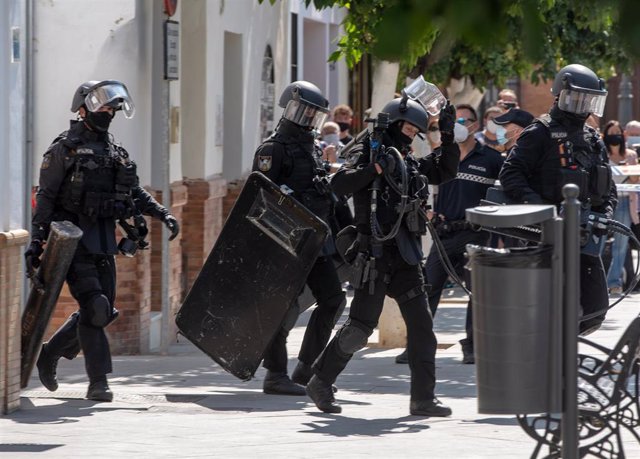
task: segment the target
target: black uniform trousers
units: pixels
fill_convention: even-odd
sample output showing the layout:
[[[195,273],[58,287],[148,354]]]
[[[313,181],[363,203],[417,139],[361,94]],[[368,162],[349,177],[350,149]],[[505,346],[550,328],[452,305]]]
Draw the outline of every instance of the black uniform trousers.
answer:
[[[315,374],[322,380],[328,383],[334,383],[337,377],[344,369],[353,355],[344,352],[340,344],[340,334],[345,328],[355,326],[370,336],[377,324],[382,311],[385,295],[397,300],[407,329],[407,349],[411,374],[411,401],[433,400],[435,385],[435,357],[437,345],[436,337],[433,331],[433,321],[425,293],[420,291],[425,285],[420,265],[410,265],[405,262],[395,244],[383,246],[383,256],[376,260],[376,267],[379,271],[373,294],[369,295],[369,283],[361,289],[356,289],[350,308],[349,319],[327,346],[313,366]],[[408,293],[413,291],[416,296],[407,299]]]
[[[467,289],[471,291],[471,281],[469,272],[464,267],[466,262],[465,253],[467,244],[487,245],[489,238],[489,234],[483,231],[462,230],[449,233],[440,237],[445,252],[460,279],[464,280]],[[435,316],[444,286],[449,276],[445,270],[435,245],[432,246],[428,256],[425,269],[426,281],[428,285],[428,300],[432,315]],[[465,328],[467,336],[463,343],[472,345],[473,341],[472,312],[472,301],[470,297],[467,307]]]
[[[601,258],[580,254],[580,303],[582,310],[582,317],[601,310],[602,314],[586,321],[581,322],[579,327],[581,332],[599,324],[604,321],[609,299],[608,294],[606,273]]]
[[[55,357],[75,358],[81,349],[84,355],[86,371],[91,380],[99,379],[112,371],[112,363],[108,340],[103,327],[97,327],[90,324],[87,320],[83,320],[83,312],[97,295],[105,295],[113,307],[115,299],[116,275],[115,259],[113,255],[94,254],[88,253],[84,246],[80,243],[72,261],[66,278],[71,294],[79,305],[79,310],[73,313],[62,326],[58,329],[45,346],[46,352]],[[89,315],[84,311],[84,317]]]
[[[307,277],[306,283],[317,301],[317,305],[310,317],[298,357],[300,361],[308,365],[312,364],[326,345],[340,313],[343,310],[345,299],[332,257],[319,256]],[[289,332],[294,326],[300,312],[296,301],[288,313],[290,317],[286,318],[264,355],[263,366],[272,372],[287,373],[287,357],[286,340]]]

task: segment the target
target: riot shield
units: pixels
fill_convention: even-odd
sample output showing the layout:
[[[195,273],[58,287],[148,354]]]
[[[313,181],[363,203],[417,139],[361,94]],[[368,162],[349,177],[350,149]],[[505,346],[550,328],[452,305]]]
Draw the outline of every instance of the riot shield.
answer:
[[[176,319],[177,326],[183,335],[230,373],[243,380],[251,379],[258,367],[267,347],[278,330],[290,306],[299,294],[328,234],[326,224],[291,197],[282,193],[278,186],[261,173],[255,171],[248,178],[213,248],[178,313]]]
[[[40,267],[34,276],[33,283],[22,317],[21,342],[21,388],[26,387],[41,346],[43,337],[54,310],[78,243],[82,236],[82,231],[75,225],[67,221],[52,222],[50,226],[50,232],[42,258]]]

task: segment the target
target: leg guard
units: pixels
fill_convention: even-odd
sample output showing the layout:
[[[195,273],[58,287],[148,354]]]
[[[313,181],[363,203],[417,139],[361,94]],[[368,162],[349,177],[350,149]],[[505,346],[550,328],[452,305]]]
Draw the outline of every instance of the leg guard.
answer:
[[[118,311],[113,307],[106,296],[102,294],[93,297],[93,298],[88,301],[84,308],[81,309],[81,316],[80,320],[83,325],[94,326],[94,327],[103,328],[105,327],[116,319],[118,315]]]
[[[363,324],[353,320],[349,319],[341,329],[337,333],[337,347],[340,352],[345,355],[351,355],[366,346],[368,338],[371,334],[373,330],[367,327]]]

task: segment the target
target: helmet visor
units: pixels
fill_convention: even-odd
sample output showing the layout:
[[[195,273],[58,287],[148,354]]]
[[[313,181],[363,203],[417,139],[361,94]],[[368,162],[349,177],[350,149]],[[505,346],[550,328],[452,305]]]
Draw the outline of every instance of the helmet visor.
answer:
[[[289,100],[283,114],[284,118],[299,126],[306,127],[319,132],[325,121],[328,115],[328,110],[319,107],[314,105],[308,105],[299,100]]]
[[[606,100],[607,93],[602,94],[602,91],[598,94],[584,92],[568,88],[561,91],[558,97],[558,108],[564,111],[581,115],[593,114],[599,117],[603,115],[604,108]]]
[[[135,108],[132,100],[127,90],[123,85],[114,83],[96,87],[89,92],[85,98],[85,105],[89,111],[94,112],[106,105],[110,106],[117,110],[122,110],[126,118],[132,118],[135,112]]]

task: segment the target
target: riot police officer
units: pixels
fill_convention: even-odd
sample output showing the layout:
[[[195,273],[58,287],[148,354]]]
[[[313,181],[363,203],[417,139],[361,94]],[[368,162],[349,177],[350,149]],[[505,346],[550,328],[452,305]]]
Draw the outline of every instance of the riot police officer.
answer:
[[[80,306],[42,347],[37,363],[40,380],[48,390],[55,391],[58,386],[56,375],[57,363],[61,356],[71,360],[82,350],[89,379],[88,400],[111,401],[113,397],[105,376],[113,371],[108,339],[103,329],[117,318],[118,312],[115,306],[116,271],[114,255],[119,251],[115,239],[116,221],[128,231],[128,238],[122,239],[120,248],[131,256],[137,247],[145,247],[144,237],[147,231],[142,213],[162,220],[171,232],[171,240],[179,234],[179,224],[166,208],[156,202],[139,184],[136,167],[125,149],[114,143],[108,129],[117,111],[122,111],[127,119],[134,115],[134,105],[125,84],[114,80],[87,81],[76,89],[70,111],[78,113],[78,119],[71,121],[70,128],[55,139],[44,155],[40,171],[39,186],[32,223],[31,241],[25,255],[28,272],[38,267],[51,221],[68,220],[84,231],[66,277],[71,294]]]
[[[373,133],[359,143],[351,154],[352,164],[338,171],[331,183],[336,193],[353,193],[355,212],[355,233],[347,245],[341,241],[348,234],[345,229],[339,234],[337,244],[346,261],[351,264],[354,293],[348,320],[336,334],[313,365],[314,375],[307,386],[307,393],[321,411],[332,413],[342,412],[332,393],[332,385],[356,352],[364,347],[378,322],[386,294],[397,301],[407,328],[407,346],[411,376],[411,395],[410,412],[415,415],[430,416],[448,416],[452,411],[435,399],[435,355],[437,346],[420,263],[423,257],[420,236],[425,233],[428,183],[440,184],[456,177],[460,153],[459,147],[454,143],[454,108],[449,104],[441,110],[439,122],[442,144],[440,151],[418,160],[411,155],[410,146],[416,134],[427,132],[428,114],[421,104],[405,97],[392,100],[383,108]]]
[[[522,132],[504,164],[499,177],[501,183],[507,196],[519,202],[561,204],[563,199],[561,189],[567,183],[577,184],[580,188],[580,200],[583,205],[582,212],[598,212],[611,219],[617,203],[616,187],[612,179],[605,146],[594,129],[584,123],[590,114],[602,116],[607,94],[603,81],[591,69],[579,64],[571,64],[561,69],[556,76],[551,91],[556,98],[548,114],[541,117]],[[580,301],[583,315],[602,313],[580,323],[580,334],[587,334],[598,329],[604,319],[608,301],[606,277],[601,258],[597,253],[588,255],[583,252],[580,257],[581,287]],[[607,232],[595,228],[594,232]],[[605,234],[595,234],[601,237]]]
[[[330,188],[326,179],[328,168],[321,160],[322,153],[315,141],[315,133],[319,132],[327,116],[329,103],[315,85],[306,81],[296,81],[285,87],[278,104],[284,111],[273,135],[257,148],[254,159],[253,170],[261,172],[282,188],[291,191],[294,198],[326,222],[331,214],[334,201]],[[304,387],[312,376],[311,366],[330,338],[331,332],[346,302],[332,258],[334,252],[330,238],[307,278],[307,284],[316,300],[317,306],[310,317],[298,357],[299,361],[290,379],[287,373],[287,362],[286,339],[300,312],[296,303],[292,306],[282,326],[264,356],[263,365],[267,370],[263,388],[264,393],[286,395],[305,395]]]

